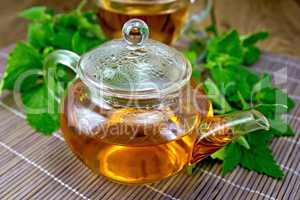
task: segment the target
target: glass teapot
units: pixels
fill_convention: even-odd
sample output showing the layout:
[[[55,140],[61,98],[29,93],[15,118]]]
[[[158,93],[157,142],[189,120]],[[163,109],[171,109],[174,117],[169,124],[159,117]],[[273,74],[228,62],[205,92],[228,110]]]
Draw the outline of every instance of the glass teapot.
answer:
[[[97,15],[102,29],[107,37],[111,39],[118,38],[122,35],[121,28],[126,21],[133,18],[137,18],[141,19],[147,23],[151,30],[151,38],[167,44],[175,43],[178,37],[182,39],[185,38],[190,40],[194,37],[203,37],[203,34],[199,25],[209,16],[213,0],[137,0],[93,0],[96,2],[98,9]]]
[[[132,19],[123,26],[123,39],[113,40],[106,43],[80,57],[74,53],[66,50],[58,50],[49,55],[45,63],[47,69],[59,63],[67,66],[76,72],[77,76],[68,88],[67,94],[64,100],[61,117],[61,128],[66,142],[77,157],[89,168],[94,172],[117,182],[129,184],[140,184],[154,182],[173,175],[189,165],[199,162],[236,138],[246,133],[261,129],[268,129],[269,125],[267,119],[257,111],[238,112],[221,116],[212,116],[211,106],[206,96],[200,88],[192,87],[190,83],[191,73],[191,65],[180,52],[164,44],[148,39],[149,30],[146,24],[138,19]]]

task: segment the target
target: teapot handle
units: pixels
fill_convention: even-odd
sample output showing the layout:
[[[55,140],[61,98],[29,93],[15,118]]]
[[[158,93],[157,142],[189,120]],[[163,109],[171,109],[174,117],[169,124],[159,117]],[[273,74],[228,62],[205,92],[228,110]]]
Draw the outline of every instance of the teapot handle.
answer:
[[[47,72],[51,70],[51,69],[55,69],[55,68],[57,64],[61,64],[66,66],[70,68],[71,70],[77,74],[77,65],[80,59],[80,56],[77,54],[71,51],[65,50],[56,50],[48,55],[45,61],[44,66],[44,70]]]
[[[77,66],[79,62],[80,58],[80,56],[75,53],[71,51],[65,50],[56,50],[48,55],[45,60],[43,68],[46,75],[45,77],[44,75],[44,80],[48,87],[49,88],[56,88],[57,72],[57,64],[61,64],[68,67],[70,69],[76,74],[75,79],[78,77],[77,70]],[[50,91],[48,92],[52,92],[58,102],[60,101],[60,95],[55,93],[54,91]],[[61,92],[63,93],[63,88]]]

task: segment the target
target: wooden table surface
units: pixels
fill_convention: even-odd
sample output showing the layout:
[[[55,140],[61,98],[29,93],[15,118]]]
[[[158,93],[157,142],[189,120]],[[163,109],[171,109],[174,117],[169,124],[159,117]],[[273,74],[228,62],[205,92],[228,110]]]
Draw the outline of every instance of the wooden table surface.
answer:
[[[22,111],[16,104],[13,98],[9,93],[5,93],[0,100],[0,199],[55,199],[59,200],[88,199],[113,199],[117,200],[124,199],[166,199],[180,200],[209,199],[245,199],[296,200],[300,199],[300,113],[300,90],[299,86],[300,68],[300,62],[268,54],[264,54],[254,69],[260,73],[266,71],[273,74],[275,82],[278,86],[286,90],[297,103],[295,109],[285,117],[294,128],[296,135],[290,139],[285,137],[274,139],[271,143],[271,147],[278,162],[285,173],[284,179],[280,181],[267,176],[248,171],[239,167],[232,172],[223,177],[220,175],[221,169],[221,164],[204,161],[200,164],[200,169],[191,176],[183,172],[173,177],[154,184],[138,186],[127,186],[109,182],[105,178],[94,175],[70,152],[59,132],[50,137],[42,136],[34,131],[26,124]],[[0,72],[3,71],[7,57],[7,49],[0,51]]]
[[[217,27],[222,30],[227,30],[235,28],[244,34],[251,33],[251,32],[264,30],[270,32],[270,38],[259,45],[266,51],[292,56],[296,58],[300,58],[300,0],[225,0],[215,0],[215,10],[217,21]]]

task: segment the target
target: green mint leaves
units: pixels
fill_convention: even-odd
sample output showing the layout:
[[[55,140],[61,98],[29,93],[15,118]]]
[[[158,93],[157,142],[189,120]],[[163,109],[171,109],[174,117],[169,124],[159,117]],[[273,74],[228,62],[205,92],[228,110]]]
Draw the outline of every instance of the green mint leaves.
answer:
[[[269,33],[264,32],[260,32],[245,36],[241,36],[237,31],[232,31],[219,35],[212,36],[208,42],[204,63],[202,63],[203,69],[203,76],[199,75],[193,77],[199,81],[199,77],[204,77],[203,86],[209,98],[213,104],[215,114],[223,114],[232,112],[238,110],[244,110],[255,109],[263,113],[270,121],[271,131],[258,131],[237,139],[212,155],[212,158],[223,160],[223,167],[222,174],[224,175],[232,170],[239,165],[245,168],[277,178],[283,178],[283,172],[277,164],[272,155],[272,153],[268,147],[268,142],[275,136],[293,136],[293,130],[286,122],[282,120],[282,115],[285,114],[293,108],[294,102],[282,91],[273,85],[271,77],[267,74],[259,75],[248,68],[248,66],[256,63],[261,54],[260,49],[256,47],[256,43],[267,38]],[[197,57],[193,55],[200,53],[195,51],[196,47],[192,47],[185,52],[193,64],[194,70],[197,70]]]
[[[251,170],[271,176],[275,178],[282,178],[284,174],[273,158],[271,150],[268,147],[268,143],[272,138],[272,134],[266,132],[260,131],[256,131],[258,132],[250,134],[246,137],[250,147],[250,149],[246,149],[236,142],[229,144],[221,150],[224,152],[222,153],[223,157],[223,167],[222,174],[224,175],[232,170],[239,164],[246,169]]]
[[[230,144],[225,147],[224,158],[222,174],[225,174],[230,171],[234,169],[239,163],[241,161],[242,153],[240,145],[239,146],[236,142]]]
[[[28,20],[35,21],[50,21],[52,18],[52,14],[50,10],[46,10],[48,9],[45,7],[34,7],[29,9],[28,9],[20,13],[19,16]]]
[[[1,87],[0,91],[3,89],[14,90],[14,86],[15,87],[19,86],[21,91],[25,92],[33,88],[38,81],[43,72],[42,71],[42,64],[43,58],[39,51],[27,44],[21,42],[16,44],[16,46],[9,56],[8,61],[8,65],[2,79],[0,86]],[[17,85],[15,84],[18,79],[21,83]],[[28,72],[28,75],[25,75],[26,72]],[[24,78],[20,77],[24,75]]]
[[[252,170],[271,176],[275,178],[282,178],[284,174],[274,159],[271,150],[267,147],[268,143],[272,138],[272,134],[265,132],[260,131],[258,132],[247,135],[247,141],[248,141],[251,148],[249,150],[243,149],[242,150],[242,155],[240,161],[241,166],[242,166],[250,170]]]
[[[22,94],[22,99],[24,106],[24,110],[26,114],[28,123],[35,129],[45,134],[50,134],[57,130],[60,127],[58,111],[59,113],[59,103],[54,97],[52,93],[50,92],[45,84],[42,84]]]
[[[77,9],[69,13],[55,15],[54,12],[44,7],[35,7],[22,12],[18,15],[32,22],[28,26],[27,41],[17,43],[16,46],[9,55],[7,67],[0,84],[0,93],[4,90],[18,91],[21,95],[21,98],[28,123],[36,130],[44,134],[50,134],[57,130],[60,126],[59,120],[60,104],[60,97],[64,95],[64,90],[73,76],[66,67],[60,65],[56,66],[56,76],[50,84],[47,80],[45,69],[43,67],[44,61],[48,54],[57,49],[67,49],[81,54],[101,44],[107,40],[104,36],[93,12],[82,12],[81,10],[83,3]]]

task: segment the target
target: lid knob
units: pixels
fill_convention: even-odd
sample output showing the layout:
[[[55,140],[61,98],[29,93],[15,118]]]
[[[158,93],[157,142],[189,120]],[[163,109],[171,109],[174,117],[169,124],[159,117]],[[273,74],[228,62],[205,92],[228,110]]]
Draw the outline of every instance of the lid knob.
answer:
[[[139,19],[131,19],[124,24],[122,29],[123,35],[124,38],[128,45],[129,44],[131,46],[142,46],[145,40],[147,40],[149,35],[149,30],[147,24],[143,21]]]

